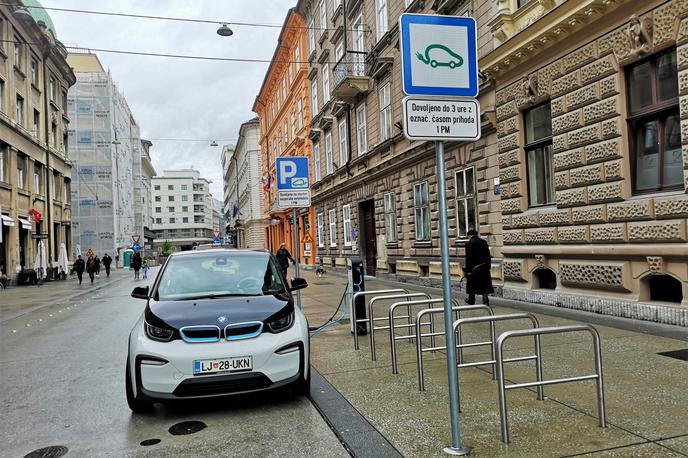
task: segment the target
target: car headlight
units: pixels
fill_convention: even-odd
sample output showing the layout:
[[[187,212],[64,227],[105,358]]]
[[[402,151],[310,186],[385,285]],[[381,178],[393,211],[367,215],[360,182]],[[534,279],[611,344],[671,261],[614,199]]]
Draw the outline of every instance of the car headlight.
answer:
[[[166,342],[170,341],[174,333],[174,331],[170,329],[152,325],[144,321],[144,327],[146,334],[150,339],[158,341]]]
[[[294,318],[295,312],[290,313],[290,314],[267,323],[268,328],[271,332],[276,333],[282,332],[290,328],[294,322]]]

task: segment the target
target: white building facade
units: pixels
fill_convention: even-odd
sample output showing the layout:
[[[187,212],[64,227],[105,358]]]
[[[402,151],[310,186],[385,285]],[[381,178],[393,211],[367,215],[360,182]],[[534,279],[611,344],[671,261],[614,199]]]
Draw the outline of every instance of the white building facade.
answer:
[[[182,251],[191,249],[195,243],[200,244],[212,243],[213,237],[213,201],[209,189],[210,181],[201,177],[199,171],[192,169],[165,170],[162,176],[152,177],[151,181],[153,188],[152,216],[153,220],[152,230],[155,234],[154,247],[159,247],[166,241],[171,241],[175,251]]]
[[[237,145],[234,149],[228,148],[223,149],[223,159],[225,205],[226,225],[228,233],[235,234],[237,247],[261,249],[265,247],[265,222],[263,217],[262,176],[261,159],[259,137],[259,120],[255,118],[242,124],[240,128]]]

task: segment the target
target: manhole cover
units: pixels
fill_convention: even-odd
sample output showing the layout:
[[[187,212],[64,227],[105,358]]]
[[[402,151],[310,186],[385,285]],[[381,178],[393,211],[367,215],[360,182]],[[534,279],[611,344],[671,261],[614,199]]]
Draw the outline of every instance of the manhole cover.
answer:
[[[688,361],[688,349],[680,349],[682,350],[678,350],[663,352],[659,352],[658,354],[660,355],[669,357],[684,361]]]
[[[155,445],[161,442],[161,439],[155,438],[151,438],[153,439],[148,439],[141,442],[140,445],[143,446],[150,446]]]
[[[174,425],[169,428],[169,433],[173,435],[187,435],[195,433],[200,431],[206,428],[207,426],[204,422],[198,421],[184,421],[186,422],[181,422]]]
[[[50,446],[35,450],[27,454],[24,458],[58,458],[64,456],[68,452],[68,448],[64,446],[59,445],[55,446]]]

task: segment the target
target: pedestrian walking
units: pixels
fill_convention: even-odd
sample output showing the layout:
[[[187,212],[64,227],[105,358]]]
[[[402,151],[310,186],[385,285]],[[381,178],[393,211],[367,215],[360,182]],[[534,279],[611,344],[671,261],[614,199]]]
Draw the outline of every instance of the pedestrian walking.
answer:
[[[476,293],[482,295],[482,303],[489,306],[489,294],[494,293],[491,277],[491,256],[488,244],[485,240],[480,238],[477,231],[472,229],[467,234],[470,238],[466,245],[466,264],[464,268],[464,272],[467,282],[466,289],[468,296],[466,303],[470,305],[474,305]]]
[[[73,269],[76,273],[79,281],[79,285],[83,284],[82,283],[82,279],[83,273],[85,269],[85,262],[81,255],[78,255],[77,261],[76,259],[73,266]]]
[[[101,266],[101,262],[100,258],[96,255],[94,259],[95,275],[97,277],[99,277],[100,268]]]
[[[103,256],[102,261],[103,265],[105,269],[106,275],[108,278],[110,274],[110,268],[112,261],[112,259],[107,253]]]
[[[142,260],[141,256],[139,252],[136,252],[132,260],[131,265],[134,271],[134,279],[137,280],[139,279],[139,272],[142,266]]]
[[[148,277],[149,265],[148,267],[147,261],[144,260],[142,266],[143,279],[147,279]]]
[[[281,243],[280,247],[276,253],[276,257],[278,264],[282,270],[284,277],[287,278],[287,272],[289,265],[289,261],[296,263],[287,249],[285,243]]]
[[[91,283],[95,282],[94,281],[95,273],[95,261],[93,256],[89,256],[89,257],[86,263],[86,270],[89,276]]]

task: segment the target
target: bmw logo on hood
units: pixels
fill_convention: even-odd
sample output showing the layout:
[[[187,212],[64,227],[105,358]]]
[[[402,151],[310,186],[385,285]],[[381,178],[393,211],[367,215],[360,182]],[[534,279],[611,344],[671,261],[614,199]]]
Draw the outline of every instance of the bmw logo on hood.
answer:
[[[225,324],[223,323],[227,322],[228,318],[226,315],[222,315],[218,317],[217,320],[220,324]]]

